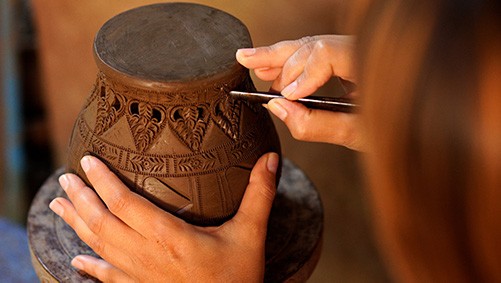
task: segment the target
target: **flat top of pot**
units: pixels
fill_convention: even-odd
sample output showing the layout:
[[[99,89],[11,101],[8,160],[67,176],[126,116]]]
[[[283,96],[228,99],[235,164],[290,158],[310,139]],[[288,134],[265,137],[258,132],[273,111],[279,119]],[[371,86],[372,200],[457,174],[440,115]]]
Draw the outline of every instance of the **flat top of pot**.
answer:
[[[238,48],[251,47],[252,43],[247,29],[238,19],[222,11],[202,5],[187,3],[162,3],[136,8],[117,15],[104,24],[96,36],[94,44],[94,50],[98,65],[103,64],[111,70],[135,79],[157,82],[188,82],[211,77],[229,71],[238,64],[235,59],[235,53]]]

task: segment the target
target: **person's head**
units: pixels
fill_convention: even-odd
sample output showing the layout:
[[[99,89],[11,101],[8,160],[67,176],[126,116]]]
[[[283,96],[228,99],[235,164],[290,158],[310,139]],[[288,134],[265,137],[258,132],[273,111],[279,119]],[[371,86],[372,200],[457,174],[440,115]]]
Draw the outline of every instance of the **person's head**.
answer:
[[[372,5],[360,34],[358,57],[360,91],[363,97],[363,112],[370,148],[366,161],[375,221],[383,253],[387,256],[392,274],[399,280],[419,282],[486,282],[501,281],[501,16],[500,1],[425,0],[376,1]]]

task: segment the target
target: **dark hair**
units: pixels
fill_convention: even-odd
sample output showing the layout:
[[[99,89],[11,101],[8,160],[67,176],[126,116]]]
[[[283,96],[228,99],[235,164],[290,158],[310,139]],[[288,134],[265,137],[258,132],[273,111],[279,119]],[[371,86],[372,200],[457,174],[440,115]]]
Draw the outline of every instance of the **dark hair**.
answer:
[[[487,74],[493,79],[493,70],[501,71],[501,8],[495,1],[425,0],[401,0],[397,1],[373,1],[359,35],[358,66],[360,88],[363,96],[363,107],[370,148],[366,161],[376,224],[382,250],[388,258],[390,269],[398,280],[419,282],[472,282],[501,280],[501,113],[501,91],[501,72],[496,81],[486,82]]]

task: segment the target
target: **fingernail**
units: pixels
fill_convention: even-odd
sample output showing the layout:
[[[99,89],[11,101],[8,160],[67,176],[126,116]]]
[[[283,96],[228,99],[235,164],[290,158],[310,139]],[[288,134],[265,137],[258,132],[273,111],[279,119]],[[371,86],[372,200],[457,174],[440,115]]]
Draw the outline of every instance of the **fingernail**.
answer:
[[[238,49],[237,52],[238,53],[244,56],[251,56],[255,54],[256,53],[256,49],[254,48],[241,48],[243,49]]]
[[[69,180],[66,174],[64,174],[60,176],[58,180],[60,184],[64,191],[66,191],[69,185]]]
[[[71,264],[74,267],[79,270],[82,270],[84,267],[84,265],[82,261],[77,257],[76,257],[72,259]]]
[[[286,110],[281,103],[281,101],[284,99],[273,99],[267,104],[270,111],[281,120],[284,121],[288,114]]]
[[[286,97],[290,96],[293,92],[294,93],[297,88],[298,85],[297,81],[295,81],[293,82],[284,88],[281,92],[282,95]]]
[[[53,212],[60,216],[62,216],[64,209],[62,205],[61,205],[57,199],[55,199],[50,202],[49,207]]]
[[[278,166],[279,162],[279,157],[277,153],[270,153],[267,160],[267,168],[269,172],[275,174],[277,171]]]
[[[269,109],[267,104],[262,104],[262,105],[265,109]]]
[[[86,171],[86,174],[89,170],[91,166],[90,162],[91,164],[90,157],[88,156],[84,156],[81,160],[81,166],[85,173]]]

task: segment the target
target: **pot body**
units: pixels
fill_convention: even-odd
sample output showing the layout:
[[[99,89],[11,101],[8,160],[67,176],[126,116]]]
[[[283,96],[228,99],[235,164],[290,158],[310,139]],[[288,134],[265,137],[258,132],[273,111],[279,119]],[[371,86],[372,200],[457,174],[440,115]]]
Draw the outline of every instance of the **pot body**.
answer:
[[[247,70],[234,60],[235,49],[252,46],[246,27],[242,23],[224,12],[201,5],[181,3],[165,3],[137,8],[119,15],[107,22],[97,34],[94,46],[95,59],[100,70],[93,90],[78,117],[70,140],[68,170],[77,174],[88,183],[78,161],[86,154],[97,156],[109,166],[129,188],[142,195],[164,209],[196,225],[218,225],[231,217],[238,208],[249,179],[250,171],[259,157],[268,151],[280,152],[280,143],[271,118],[262,106],[231,98],[229,91],[235,89],[250,91],[255,90]]]

